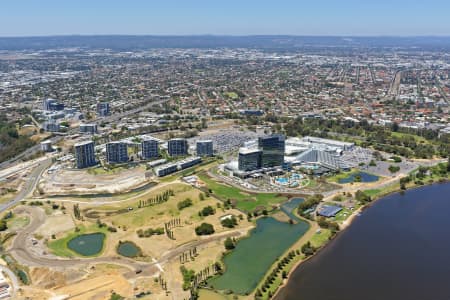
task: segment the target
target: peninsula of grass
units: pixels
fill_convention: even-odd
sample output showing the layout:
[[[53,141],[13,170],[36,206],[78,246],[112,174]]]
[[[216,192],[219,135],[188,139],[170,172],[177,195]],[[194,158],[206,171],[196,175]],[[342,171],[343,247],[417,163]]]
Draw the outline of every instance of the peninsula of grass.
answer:
[[[287,200],[287,197],[279,194],[273,193],[254,193],[242,191],[235,187],[219,183],[204,173],[200,173],[198,176],[207,186],[208,189],[212,191],[212,194],[223,201],[235,201],[235,207],[243,211],[252,212],[259,208],[265,207],[263,208],[270,210],[271,206],[281,203]]]
[[[354,174],[358,173],[358,170],[354,169],[350,170],[352,171],[345,172],[341,172],[331,176],[325,178],[329,182],[337,183],[341,180],[346,178]]]
[[[103,252],[105,245],[105,240],[108,232],[107,227],[103,227],[99,228],[96,224],[88,227],[82,226],[77,227],[79,231],[75,230],[68,233],[63,237],[59,239],[53,240],[48,241],[47,246],[50,250],[53,255],[64,257],[95,257],[99,256]],[[94,234],[99,233],[103,234],[103,245],[101,251],[93,255],[85,256],[69,248],[68,244],[72,240],[83,235],[90,234]]]

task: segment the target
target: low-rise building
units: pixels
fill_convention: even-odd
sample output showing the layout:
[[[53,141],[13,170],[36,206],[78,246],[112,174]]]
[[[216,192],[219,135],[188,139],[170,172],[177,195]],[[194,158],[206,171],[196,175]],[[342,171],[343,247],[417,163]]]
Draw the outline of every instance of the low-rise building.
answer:
[[[52,142],[48,140],[49,141],[44,141],[40,143],[41,147],[41,150],[44,152],[52,152],[53,150],[52,146]]]
[[[79,130],[80,128],[80,133],[94,134],[97,133],[97,124],[91,123],[93,124],[80,124]]]

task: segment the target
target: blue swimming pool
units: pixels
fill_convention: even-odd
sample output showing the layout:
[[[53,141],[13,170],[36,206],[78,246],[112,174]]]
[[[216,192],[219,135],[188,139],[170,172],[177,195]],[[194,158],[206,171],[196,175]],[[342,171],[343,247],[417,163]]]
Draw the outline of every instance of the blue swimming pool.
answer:
[[[298,186],[299,184],[299,180],[303,179],[303,175],[296,173],[292,173],[289,178],[285,177],[280,177],[275,179],[275,182],[280,185],[286,185],[290,184],[292,186]]]
[[[275,181],[280,184],[284,185],[288,184],[288,179],[286,178],[276,178]]]

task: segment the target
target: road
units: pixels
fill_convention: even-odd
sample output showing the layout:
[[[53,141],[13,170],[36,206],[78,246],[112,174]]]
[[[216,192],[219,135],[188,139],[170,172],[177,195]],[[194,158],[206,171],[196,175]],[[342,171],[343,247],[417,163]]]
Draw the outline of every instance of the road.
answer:
[[[50,167],[52,163],[52,159],[51,158],[39,163],[33,170],[29,175],[26,181],[19,192],[10,202],[0,205],[0,213],[14,206],[28,196],[35,188],[42,174],[46,169]]]
[[[17,277],[14,273],[14,272],[9,269],[8,267],[1,265],[0,266],[0,270],[7,274],[7,275],[10,279],[12,285],[11,287],[11,291],[10,296],[11,294],[11,299],[15,299],[15,296],[17,292],[19,286],[19,282]]]

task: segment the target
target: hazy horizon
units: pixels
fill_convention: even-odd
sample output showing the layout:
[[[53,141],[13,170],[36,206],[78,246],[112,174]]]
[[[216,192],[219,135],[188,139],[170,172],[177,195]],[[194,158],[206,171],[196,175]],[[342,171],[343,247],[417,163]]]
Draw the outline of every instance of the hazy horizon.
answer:
[[[75,35],[140,35],[163,36],[212,35],[223,36],[285,35],[294,36],[359,36],[363,37],[392,36],[408,37],[421,36],[450,36],[450,23],[446,14],[450,9],[450,3],[442,0],[418,1],[399,0],[395,1],[382,0],[370,3],[353,0],[338,1],[326,0],[319,2],[284,0],[278,1],[260,0],[216,2],[204,0],[195,0],[189,1],[171,0],[155,2],[107,0],[87,1],[67,1],[47,0],[35,1],[17,0],[0,4],[0,37],[62,36]]]

